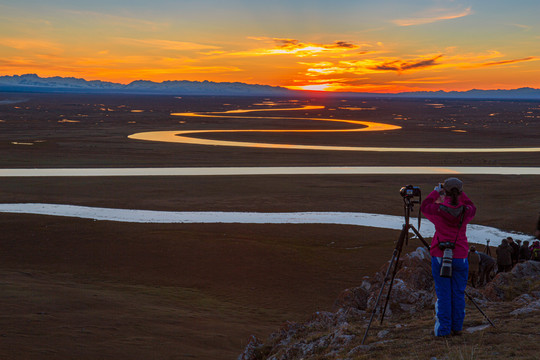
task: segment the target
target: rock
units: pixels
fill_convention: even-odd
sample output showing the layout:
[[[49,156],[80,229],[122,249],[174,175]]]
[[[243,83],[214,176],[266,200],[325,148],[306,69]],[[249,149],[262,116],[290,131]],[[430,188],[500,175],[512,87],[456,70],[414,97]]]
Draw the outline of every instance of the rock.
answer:
[[[495,301],[511,300],[527,292],[540,290],[540,262],[532,261],[527,261],[523,263],[519,263],[513,268],[511,272],[501,273],[497,274],[493,280],[485,286],[482,292],[488,300]]]
[[[371,350],[373,346],[369,345],[360,345],[356,347],[355,347],[348,352],[347,356],[354,356],[360,354],[365,353]]]
[[[244,350],[239,356],[236,360],[257,360],[262,359],[260,356],[260,350],[263,345],[263,343],[256,337],[252,335],[248,344]]]
[[[428,251],[423,247],[419,247],[413,252],[404,256],[399,262],[398,267],[392,288],[389,304],[391,313],[398,312],[405,312],[414,313],[432,304],[434,300],[434,284],[431,272],[431,260]],[[375,300],[373,292],[368,300],[368,309],[373,307]],[[380,283],[371,285],[379,291],[380,287]],[[387,288],[390,284],[390,281],[388,281]],[[388,293],[386,288],[384,294]]]
[[[335,308],[345,308],[366,309],[369,295],[369,292],[362,287],[358,287],[354,288],[345,290],[339,295],[334,304]],[[368,285],[371,287],[371,284]]]
[[[419,247],[414,251],[402,257],[398,264],[398,269],[395,276],[390,296],[389,305],[386,311],[385,315],[390,316],[396,312],[406,312],[413,313],[426,307],[431,305],[434,301],[434,284],[431,272],[431,260],[428,252],[424,247]],[[335,302],[336,308],[354,308],[363,310],[372,311],[374,307],[389,264],[389,262],[372,278],[364,278],[361,286],[343,291]],[[379,301],[378,307],[383,306],[386,298],[391,279],[387,279],[383,293]]]
[[[339,324],[358,322],[362,321],[363,318],[365,318],[366,312],[362,310],[360,310],[353,308],[341,308],[335,313],[336,317],[336,322]]]
[[[467,294],[469,294],[478,305],[485,305],[488,301],[482,290],[478,288],[467,287],[466,290]]]
[[[510,313],[512,315],[519,315],[526,314],[540,310],[540,299],[537,300],[525,306],[515,310]]]
[[[535,301],[536,299],[536,297],[530,294],[524,294],[514,299],[513,302],[519,305],[526,305],[531,303]]]
[[[515,276],[520,278],[531,277],[539,276],[540,274],[540,262],[536,261],[525,261],[527,262],[519,263],[512,269],[511,273]]]
[[[279,346],[287,346],[290,341],[294,336],[302,331],[306,327],[294,322],[288,321],[279,329],[280,330],[276,333],[271,334],[268,341]]]
[[[472,333],[483,330],[491,326],[490,324],[486,324],[482,325],[473,327],[469,327],[465,329],[466,332],[471,333]]]

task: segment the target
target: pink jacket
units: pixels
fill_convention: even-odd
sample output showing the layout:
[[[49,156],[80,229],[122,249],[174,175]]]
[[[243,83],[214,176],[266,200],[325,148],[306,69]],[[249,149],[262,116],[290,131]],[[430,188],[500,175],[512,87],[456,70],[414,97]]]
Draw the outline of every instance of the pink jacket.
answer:
[[[476,212],[476,208],[472,202],[463,191],[460,195],[456,206],[450,204],[452,198],[446,195],[443,203],[435,203],[440,196],[438,192],[434,190],[428,196],[421,204],[421,210],[425,217],[435,225],[435,233],[432,240],[430,251],[431,256],[442,257],[444,252],[438,248],[438,242],[455,242],[455,248],[453,251],[453,257],[462,259],[467,257],[469,248],[466,233],[467,224],[474,218]],[[462,214],[459,210],[462,205],[465,211],[462,223],[460,228],[460,222],[462,218]]]

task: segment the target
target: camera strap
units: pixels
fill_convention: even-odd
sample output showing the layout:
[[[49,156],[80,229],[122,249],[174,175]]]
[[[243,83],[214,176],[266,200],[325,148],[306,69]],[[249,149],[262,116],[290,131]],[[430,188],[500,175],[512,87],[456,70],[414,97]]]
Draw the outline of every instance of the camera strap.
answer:
[[[466,209],[465,205],[462,205],[462,212],[459,224],[458,230],[456,235],[456,239],[454,240],[454,244],[456,243],[459,235],[460,230],[462,226],[464,220],[464,216],[466,211]]]

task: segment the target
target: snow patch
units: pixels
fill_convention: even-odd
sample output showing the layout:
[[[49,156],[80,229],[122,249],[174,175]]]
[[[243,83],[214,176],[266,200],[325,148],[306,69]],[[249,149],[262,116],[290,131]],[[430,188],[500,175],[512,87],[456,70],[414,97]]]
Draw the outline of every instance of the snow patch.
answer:
[[[110,221],[140,223],[239,223],[262,224],[333,224],[372,227],[396,230],[401,230],[403,225],[404,217],[382,214],[347,212],[299,212],[277,213],[245,212],[228,212],[210,211],[188,212],[106,208],[56,204],[32,203],[0,204],[0,212],[7,213],[18,213],[44,215],[72,217],[105,221]],[[530,240],[531,235],[503,231],[495,228],[479,225],[469,224],[466,232],[470,243],[485,244],[489,238],[492,246],[498,246],[503,238],[511,236],[515,239],[524,240]],[[426,220],[421,225],[420,233],[424,237],[431,237],[435,230],[433,224]],[[417,219],[411,218],[411,224],[416,224]],[[417,256],[424,256],[418,252]]]

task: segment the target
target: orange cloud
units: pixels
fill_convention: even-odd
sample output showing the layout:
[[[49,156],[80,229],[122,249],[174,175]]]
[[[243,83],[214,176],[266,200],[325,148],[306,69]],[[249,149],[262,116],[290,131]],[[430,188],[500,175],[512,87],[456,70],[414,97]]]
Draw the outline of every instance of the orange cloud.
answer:
[[[88,21],[93,23],[106,24],[112,25],[115,27],[121,27],[132,28],[137,30],[146,29],[151,31],[155,31],[159,29],[163,29],[168,27],[167,23],[159,21],[150,21],[146,19],[121,16],[109,13],[91,11],[69,10],[62,10],[68,16],[77,18],[84,22]]]
[[[394,84],[444,84],[455,83],[456,81],[457,80],[450,79],[443,77],[427,77],[425,78],[420,78],[405,80],[399,80],[389,81],[389,83]]]
[[[273,38],[274,41],[278,48],[285,49],[293,50],[298,49],[303,49],[309,47],[315,47],[325,49],[345,49],[349,50],[352,49],[356,49],[360,47],[349,42],[343,41],[336,41],[332,44],[320,45],[322,44],[306,44],[302,43],[298,40],[294,39],[287,39]]]
[[[36,50],[36,49],[52,51],[60,51],[61,49],[60,45],[56,43],[49,41],[36,39],[22,38],[0,38],[0,45],[12,48],[18,50]]]
[[[465,67],[473,68],[486,67],[502,65],[510,64],[527,61],[538,60],[538,59],[539,58],[532,56],[524,58],[518,59],[504,60],[500,61],[490,62],[474,65],[467,66]]]
[[[298,57],[313,56],[324,53],[329,54],[336,53],[340,53],[360,48],[360,46],[346,41],[336,41],[330,44],[304,43],[296,39],[280,38],[248,37],[252,40],[271,42],[274,46],[264,49],[257,49],[249,51],[231,53],[231,55],[250,56],[275,55],[293,55]]]
[[[391,93],[394,93],[408,91],[422,90],[422,88],[412,87],[381,83],[380,84],[367,82],[363,83],[345,82],[326,82],[328,83],[315,84],[311,84],[300,86],[288,86],[288,88],[298,90],[326,91],[355,92]]]
[[[445,9],[437,9],[429,11],[423,16],[413,18],[405,19],[398,19],[391,21],[400,26],[409,26],[420,25],[437,22],[439,21],[455,19],[467,16],[473,13],[471,7],[469,7],[463,10],[454,11],[450,11]]]
[[[364,74],[394,71],[400,73],[411,70],[415,70],[427,68],[439,65],[437,61],[443,55],[438,55],[434,57],[426,59],[420,59],[409,61],[405,61],[398,59],[390,59],[386,58],[378,59],[370,59],[343,61],[336,63],[329,62],[309,63],[298,63],[309,66],[305,75],[313,77],[324,75],[347,74],[363,75]]]
[[[125,44],[143,46],[156,48],[164,50],[176,50],[180,51],[191,50],[204,50],[221,49],[217,46],[195,43],[191,42],[184,42],[167,40],[157,39],[142,39],[122,38],[118,38],[119,41]]]

